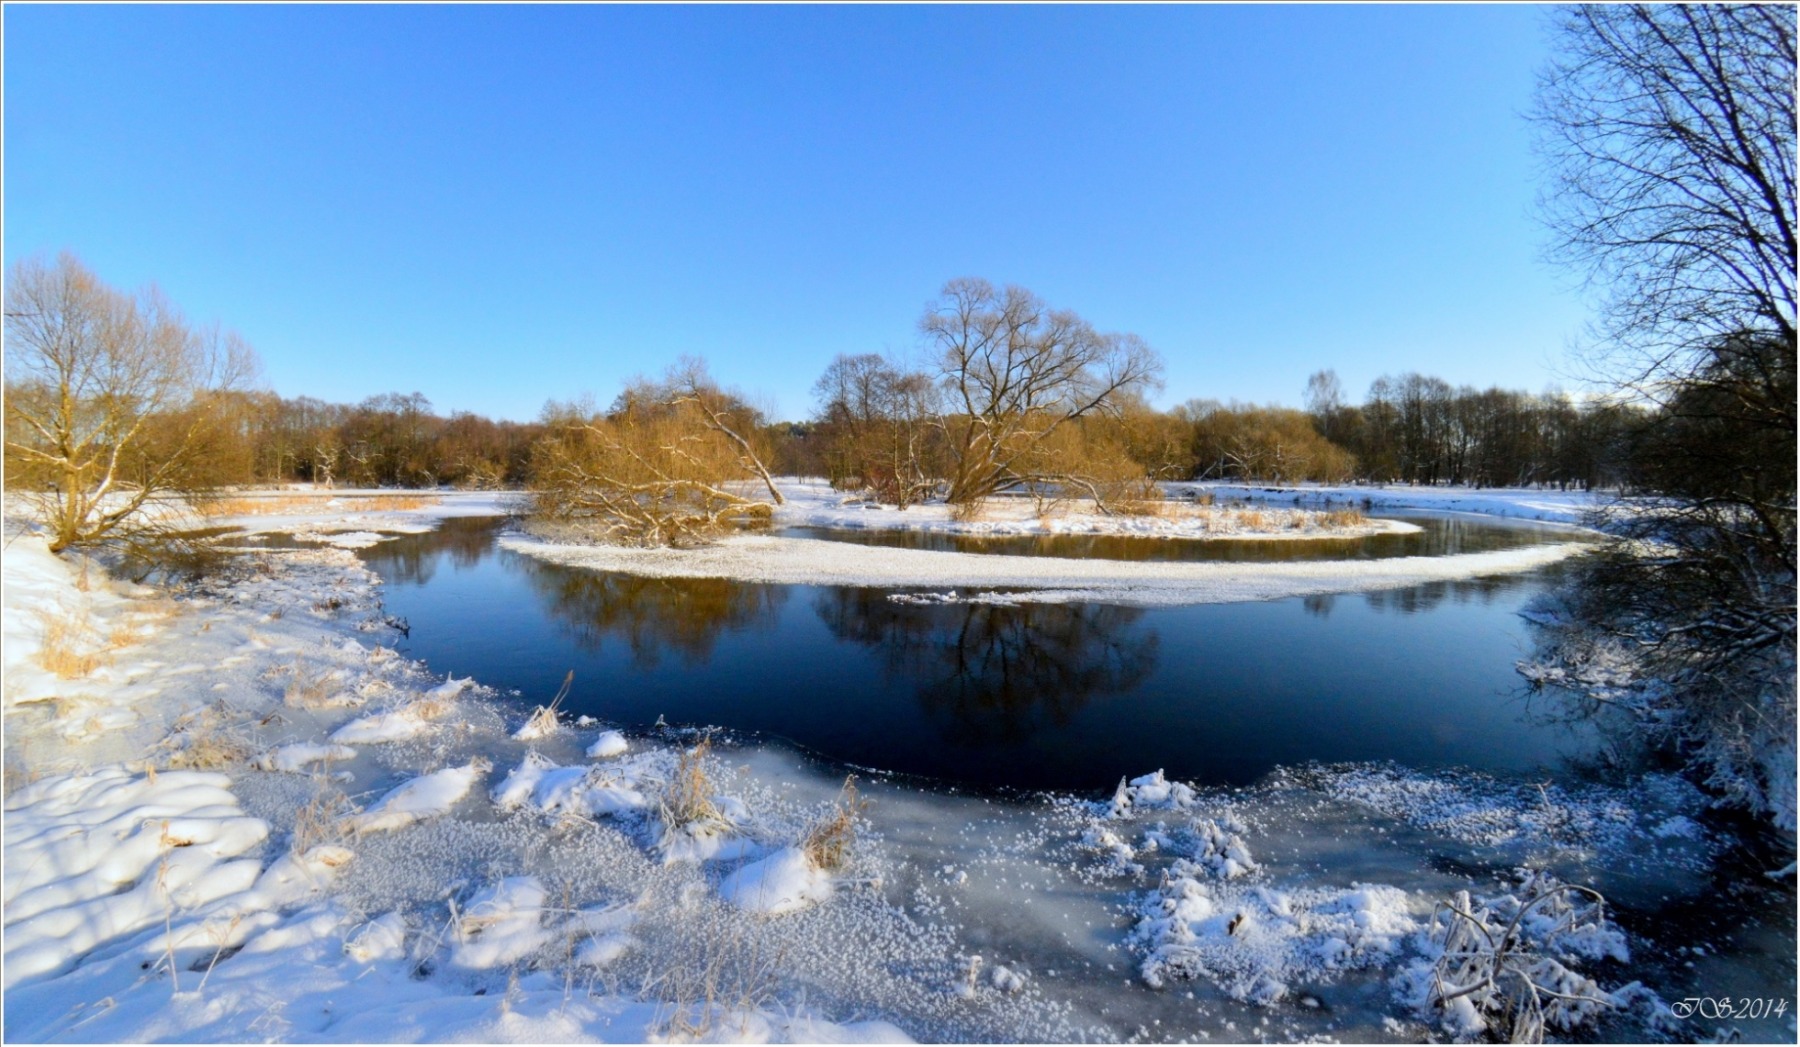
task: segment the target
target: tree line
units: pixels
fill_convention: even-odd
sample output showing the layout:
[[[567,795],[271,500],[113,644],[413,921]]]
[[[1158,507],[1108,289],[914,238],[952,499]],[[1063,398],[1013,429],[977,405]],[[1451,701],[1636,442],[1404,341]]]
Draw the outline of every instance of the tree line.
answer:
[[[218,487],[296,482],[333,486],[533,489],[548,512],[657,542],[687,536],[780,502],[771,474],[813,475],[902,507],[932,498],[966,506],[1005,492],[1089,499],[1104,512],[1155,496],[1154,482],[1176,480],[1658,487],[1667,462],[1632,466],[1658,411],[1598,399],[1461,387],[1419,373],[1377,379],[1360,405],[1347,403],[1335,372],[1319,371],[1306,384],[1305,410],[1194,399],[1160,412],[1146,398],[1160,387],[1161,358],[1136,335],[1100,331],[1072,310],[1053,307],[1027,289],[968,278],[948,282],[918,323],[924,350],[914,362],[873,354],[840,354],[814,385],[815,410],[804,422],[774,422],[743,393],[719,388],[701,360],[680,360],[658,380],[635,379],[604,410],[587,401],[551,401],[533,422],[495,420],[469,412],[439,413],[422,393],[387,393],[346,405],[254,389],[255,357],[237,335],[191,324],[154,289],[131,295],[109,287],[71,255],[51,263],[33,259],[15,265],[8,285],[6,451],[9,489],[53,493],[65,543],[104,537],[125,518],[96,508],[109,498],[129,514],[164,492],[190,497]]]

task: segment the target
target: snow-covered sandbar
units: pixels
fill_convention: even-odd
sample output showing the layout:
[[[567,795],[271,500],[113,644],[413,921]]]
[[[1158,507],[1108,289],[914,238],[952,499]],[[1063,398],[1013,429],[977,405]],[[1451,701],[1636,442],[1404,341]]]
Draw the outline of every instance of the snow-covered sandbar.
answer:
[[[704,547],[682,550],[555,544],[520,534],[501,538],[504,548],[562,565],[664,578],[722,578],[759,583],[976,590],[959,598],[1019,602],[1089,601],[1145,606],[1244,602],[1329,593],[1365,591],[1535,570],[1580,552],[1585,546],[1572,542],[1451,556],[1271,563],[1159,563],[963,553],[875,547],[839,542],[771,536],[738,536]],[[999,597],[979,590],[1019,589]]]

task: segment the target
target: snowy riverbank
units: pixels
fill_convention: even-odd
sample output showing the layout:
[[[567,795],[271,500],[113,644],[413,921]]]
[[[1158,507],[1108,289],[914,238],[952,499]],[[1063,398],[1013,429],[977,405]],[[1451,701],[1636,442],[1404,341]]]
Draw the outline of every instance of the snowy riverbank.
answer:
[[[1616,929],[1571,940],[1568,966],[1614,998],[1609,1034],[1691,1036],[1637,980],[1667,1000],[1721,986],[1792,984],[1792,929],[1747,910],[1713,931],[1668,922],[1667,907],[1711,896],[1722,842],[1706,824],[1703,798],[1679,780],[1655,774],[1626,785],[1537,785],[1364,766],[1296,770],[1248,790],[1199,789],[1121,766],[1134,780],[1110,797],[973,797],[871,777],[860,835],[841,868],[814,868],[797,848],[832,807],[839,778],[786,748],[725,740],[702,763],[707,816],[667,825],[693,765],[691,733],[531,718],[550,695],[506,697],[473,681],[445,681],[397,652],[376,579],[351,552],[328,545],[254,552],[232,575],[174,600],[54,556],[12,523],[5,556],[5,1034],[8,1041],[285,1040],[740,1040],[1411,1039],[1479,1031],[1481,1013],[1436,1014],[1418,995],[1436,954],[1433,905],[1464,889],[1500,914],[1526,890],[1512,871],[1527,866],[1600,888],[1625,908]],[[345,537],[413,530],[479,501],[452,494],[427,507],[256,515],[261,530]],[[1790,1017],[1739,1026],[1748,1039],[1793,1035]],[[604,696],[608,680],[575,681]]]

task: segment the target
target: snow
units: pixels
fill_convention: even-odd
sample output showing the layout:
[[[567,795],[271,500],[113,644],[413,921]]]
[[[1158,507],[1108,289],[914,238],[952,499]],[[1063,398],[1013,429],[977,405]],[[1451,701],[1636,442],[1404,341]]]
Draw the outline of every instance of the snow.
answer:
[[[1586,527],[1597,511],[1611,507],[1620,500],[1616,494],[1534,488],[1472,488],[1407,485],[1345,485],[1305,484],[1281,486],[1219,482],[1169,483],[1164,488],[1173,498],[1208,494],[1221,501],[1235,499],[1264,504],[1288,504],[1327,507],[1365,507],[1370,510],[1419,510],[1474,513],[1489,517],[1521,519]]]
[[[356,750],[346,745],[334,744],[306,743],[302,742],[278,746],[268,750],[251,761],[251,765],[259,769],[269,771],[302,772],[315,763],[328,762],[340,762],[355,758]]]
[[[488,762],[479,758],[465,765],[445,769],[409,780],[389,792],[363,812],[348,819],[348,828],[355,833],[390,831],[447,814],[470,792],[475,782],[491,768]]]
[[[817,540],[763,536],[735,536],[709,546],[680,550],[553,544],[521,534],[501,538],[503,548],[567,566],[661,578],[726,578],[738,581],[793,585],[886,587],[956,587],[960,594],[938,598],[966,602],[1098,602],[1143,606],[1225,603],[1405,587],[1439,581],[1533,571],[1584,550],[1581,544],[1561,543],[1471,554],[1352,561],[1155,563],[964,553],[875,547]]]
[[[588,757],[594,759],[604,759],[624,754],[630,746],[623,734],[615,730],[609,730],[601,733],[585,752]]]
[[[718,889],[720,896],[730,904],[750,912],[774,915],[792,912],[829,899],[833,890],[829,874],[815,867],[802,850],[794,847],[786,847],[765,858],[745,864],[724,878]]]
[[[777,483],[786,501],[774,509],[771,522],[777,526],[829,528],[847,530],[907,530],[978,536],[1049,535],[1108,535],[1196,540],[1222,539],[1295,540],[1324,537],[1339,538],[1417,532],[1418,526],[1400,520],[1370,519],[1351,525],[1327,526],[1315,510],[1276,510],[1248,516],[1228,508],[1191,505],[1182,497],[1158,505],[1155,514],[1105,514],[1083,508],[1086,502],[1048,504],[1041,512],[1036,499],[1001,495],[984,502],[972,517],[953,512],[952,507],[940,502],[913,505],[904,509],[869,501],[861,493],[836,491],[828,483],[784,477]]]
[[[240,572],[171,601],[56,557],[10,520],[5,572],[4,1036],[10,1041],[645,1041],[681,1038],[854,1042],[1121,1039],[1418,1039],[1446,1031],[1405,996],[1409,974],[1437,960],[1432,907],[1461,889],[1500,920],[1523,888],[1475,889],[1469,880],[1529,863],[1627,897],[1648,914],[1662,897],[1709,898],[1719,844],[1692,787],[1657,775],[1616,788],[1547,785],[1371,766],[1298,769],[1249,790],[1219,790],[1134,768],[1112,797],[967,796],[869,775],[867,810],[845,868],[825,875],[808,864],[799,842],[836,798],[842,773],[774,744],[722,744],[707,766],[721,823],[666,827],[660,811],[686,735],[651,730],[511,738],[520,711],[474,680],[443,680],[397,651],[375,576],[342,547],[259,550]],[[1635,927],[1590,927],[1575,937],[1530,921],[1527,930],[1564,951],[1570,975],[1602,980],[1621,1013],[1652,1006],[1612,975],[1650,950]],[[43,608],[82,619],[103,665],[65,679],[40,666]],[[390,533],[475,504],[453,495],[399,520],[343,506],[287,526]],[[1748,985],[1792,981],[1792,929],[1775,920],[1763,966],[1706,954]],[[1068,562],[1037,563],[1061,591],[1135,591],[1064,574]],[[1167,592],[1224,591],[1239,582],[1176,575]],[[1787,1025],[1742,1025],[1749,1039],[1792,1038]],[[1600,1025],[1599,1038],[1634,1038],[1642,1025]]]

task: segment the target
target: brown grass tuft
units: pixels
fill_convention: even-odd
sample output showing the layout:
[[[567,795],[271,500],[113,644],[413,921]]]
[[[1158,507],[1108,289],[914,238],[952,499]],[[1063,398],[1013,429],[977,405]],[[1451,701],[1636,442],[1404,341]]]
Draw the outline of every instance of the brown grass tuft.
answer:
[[[703,738],[692,748],[679,753],[677,768],[663,799],[664,824],[671,827],[694,824],[723,824],[725,820],[713,801],[714,788],[705,766],[711,751],[711,736]]]
[[[158,747],[169,753],[165,766],[171,769],[216,769],[244,764],[256,753],[256,746],[243,730],[242,725],[221,706],[216,705],[181,717],[175,723],[169,736]]]
[[[296,812],[294,825],[290,838],[290,848],[293,853],[303,855],[320,845],[340,845],[348,839],[345,819],[357,812],[357,808],[344,793],[333,784],[329,775],[328,768],[313,774],[314,793],[310,801]]]
[[[1367,517],[1361,509],[1348,508],[1326,511],[1320,514],[1319,522],[1322,527],[1333,528],[1347,528],[1361,526],[1367,523]]]
[[[40,609],[35,613],[42,626],[42,643],[34,659],[41,667],[62,679],[85,678],[105,663],[106,659],[89,648],[99,640],[91,619],[86,610],[73,612],[63,609]]]
[[[337,674],[333,671],[296,660],[289,669],[289,680],[284,691],[284,703],[291,707],[306,708],[320,705],[334,694],[339,682]]]
[[[855,775],[846,778],[841,792],[831,812],[810,827],[801,842],[801,847],[808,860],[815,868],[823,870],[838,870],[844,866],[856,836],[856,818],[868,803],[861,799],[854,784]]]

